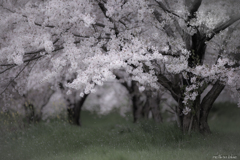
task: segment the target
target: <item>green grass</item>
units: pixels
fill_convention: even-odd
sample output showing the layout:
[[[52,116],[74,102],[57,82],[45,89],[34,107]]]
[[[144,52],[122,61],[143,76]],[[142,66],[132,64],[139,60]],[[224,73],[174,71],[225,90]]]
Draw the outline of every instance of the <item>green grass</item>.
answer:
[[[209,123],[213,134],[207,136],[203,136],[195,133],[190,136],[184,136],[174,124],[165,123],[161,124],[156,124],[151,121],[144,121],[138,124],[133,124],[131,116],[126,119],[121,117],[116,114],[101,117],[85,112],[82,113],[82,119],[83,127],[79,127],[73,126],[64,121],[59,120],[55,120],[48,123],[44,122],[13,131],[4,132],[0,132],[0,159],[5,160],[136,160],[189,160],[206,160],[211,159],[215,155],[236,155],[239,160],[240,154],[240,109],[234,105],[229,103],[215,105],[213,111],[210,115]]]

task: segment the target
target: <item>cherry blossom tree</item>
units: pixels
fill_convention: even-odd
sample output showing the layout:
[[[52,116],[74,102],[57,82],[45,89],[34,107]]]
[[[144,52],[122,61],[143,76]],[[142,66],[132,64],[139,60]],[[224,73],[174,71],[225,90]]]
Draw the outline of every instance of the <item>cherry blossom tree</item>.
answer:
[[[234,59],[239,56],[239,31],[238,24],[240,17],[238,8],[240,2],[232,1],[176,0],[95,0],[73,0],[69,1],[59,0],[47,0],[45,1],[23,1],[27,3],[19,7],[2,3],[1,8],[1,17],[6,17],[0,20],[0,45],[1,82],[10,81],[2,87],[1,95],[11,83],[16,82],[15,88],[21,95],[32,89],[40,89],[48,83],[54,88],[59,88],[59,83],[67,89],[66,94],[70,95],[78,91],[80,97],[84,97],[88,94],[95,91],[95,86],[116,78],[116,73],[123,70],[133,82],[138,84],[140,93],[146,89],[159,90],[160,85],[171,93],[172,98],[178,103],[176,110],[180,127],[184,133],[194,130],[204,133],[211,133],[207,121],[208,115],[212,105],[225,86],[230,86],[239,99],[239,60]],[[206,61],[210,48],[214,51],[212,63],[207,63]],[[212,85],[211,89],[203,98],[201,95],[208,85]]]

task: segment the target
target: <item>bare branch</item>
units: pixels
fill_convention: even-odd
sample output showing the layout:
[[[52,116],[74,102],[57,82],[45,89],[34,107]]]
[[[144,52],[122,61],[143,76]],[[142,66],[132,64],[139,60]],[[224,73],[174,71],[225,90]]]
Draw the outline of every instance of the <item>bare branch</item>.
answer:
[[[12,82],[14,82],[14,81],[23,71],[26,67],[26,65],[27,67],[30,62],[31,61],[29,61],[19,72],[8,84],[5,88],[0,94],[1,95],[5,92]]]
[[[178,101],[180,93],[180,88],[176,86],[174,86],[172,82],[166,78],[163,74],[159,74],[157,75],[158,79],[158,82],[165,88],[169,91],[170,91],[171,94],[176,101]]]
[[[24,59],[24,63],[33,61],[34,60],[38,59],[42,57],[42,55],[36,57],[35,56],[32,58],[25,60]]]
[[[103,24],[98,22],[94,24],[92,24],[100,27],[103,27],[104,29],[105,25]]]
[[[34,60],[38,59],[42,57],[42,55],[41,55],[37,57],[34,57],[36,56],[36,55],[31,58],[23,61],[24,63],[33,61]],[[11,66],[11,68],[9,67],[10,70],[12,67],[18,66],[15,64],[3,64],[1,65],[0,66]],[[0,74],[2,73],[1,71]],[[8,70],[8,69],[7,68],[7,70]]]
[[[90,38],[90,36],[83,36],[76,34],[72,34],[76,37],[83,38]],[[99,36],[99,37],[95,39],[112,39],[109,37],[104,37]]]
[[[8,68],[0,72],[0,74],[1,74],[12,68],[16,66],[17,65],[13,65]]]
[[[163,9],[163,11],[171,14],[177,17],[182,18],[180,16],[167,8],[162,2],[155,0],[155,1],[158,5],[159,7]]]
[[[42,48],[36,51],[34,51],[26,52],[25,55],[37,54],[41,52],[45,52],[45,48]],[[59,38],[58,38],[52,43],[55,44],[59,41]]]
[[[116,31],[115,32],[116,37],[119,33],[119,31],[113,19],[112,18],[107,16],[106,14],[107,10],[103,3],[99,2],[98,4],[105,17],[109,19],[114,25],[114,28],[112,28]]]
[[[4,9],[12,13],[14,13],[16,12],[12,10],[3,6],[3,4],[0,5],[3,9]]]
[[[207,37],[207,41],[211,40],[215,35],[219,33],[223,30],[227,28],[240,19],[240,15],[236,15],[238,16],[235,16],[231,18],[229,18],[231,19],[219,25],[214,29],[213,28],[212,35],[209,37]]]
[[[25,55],[37,54],[41,52],[45,52],[45,49],[43,48],[40,49],[36,51],[26,52]]]
[[[43,27],[53,28],[56,27],[51,25],[47,25]],[[35,22],[33,23],[38,26],[42,26],[42,24]]]

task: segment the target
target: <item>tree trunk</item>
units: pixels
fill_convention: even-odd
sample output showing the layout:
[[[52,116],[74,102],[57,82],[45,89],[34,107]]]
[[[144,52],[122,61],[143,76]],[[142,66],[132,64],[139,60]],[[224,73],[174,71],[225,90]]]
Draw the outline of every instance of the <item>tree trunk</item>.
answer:
[[[69,124],[70,123],[76,125],[81,126],[81,121],[80,117],[81,113],[81,109],[88,95],[85,94],[84,97],[80,98],[82,99],[76,100],[74,104],[70,104],[67,109],[68,113]]]
[[[203,134],[207,134],[211,133],[208,123],[208,116],[213,104],[219,95],[222,91],[224,89],[225,85],[220,83],[220,81],[217,81],[213,86],[206,96],[203,99],[201,103],[201,104],[200,108],[201,106],[199,121],[200,132]]]
[[[133,121],[134,123],[138,122],[138,120],[144,116],[144,111],[143,113],[144,107],[144,102],[141,98],[142,94],[140,93],[138,88],[137,83],[136,81],[131,81],[131,85],[130,87],[126,84],[128,83],[123,83],[123,84],[129,92],[130,95],[132,95],[132,107]]]
[[[27,103],[26,101],[24,105],[25,111],[25,116],[27,120],[28,124],[34,123],[35,121],[35,112],[34,105],[31,103]]]
[[[213,86],[211,90],[208,93],[203,99],[201,103],[200,102],[200,96],[198,96],[194,102],[192,108],[195,110],[193,110],[189,113],[186,116],[180,113],[180,117],[182,116],[181,120],[182,120],[181,124],[182,122],[181,128],[184,134],[188,133],[189,135],[191,131],[194,131],[199,132],[205,135],[211,133],[210,128],[208,124],[208,116],[213,104],[223,89],[224,89],[225,85],[221,84],[218,80]]]
[[[186,115],[183,115],[182,122],[182,128],[181,129],[183,132],[185,134],[189,132],[189,130],[191,130],[192,125],[192,121],[193,115],[190,113]]]
[[[184,123],[189,122],[187,129],[186,127],[185,130],[183,128],[184,133],[186,133],[190,134],[191,132],[192,131],[199,132],[199,121],[200,107],[200,103],[201,97],[199,94],[196,98],[196,100],[194,102],[192,107],[190,108],[192,109],[191,113],[188,114],[190,115],[185,116],[185,120],[186,122]]]
[[[149,109],[149,111],[151,111],[154,121],[158,123],[161,122],[162,122],[162,117],[161,115],[159,106],[160,102],[160,98],[159,94],[158,94],[151,92],[146,92],[147,98],[145,107]]]
[[[24,106],[23,104],[25,111],[25,117],[29,125],[30,124],[35,123],[40,121],[42,117],[41,114],[38,114],[37,115],[35,106],[31,103],[25,102]]]
[[[130,86],[125,82],[121,84],[128,90],[128,91],[131,96],[132,94],[132,107],[133,121],[134,123],[138,122],[139,119],[145,117],[143,118],[148,118],[150,110],[152,112],[154,120],[157,122],[161,122],[162,120],[158,104],[160,103],[159,97],[155,97],[155,100],[152,99],[147,105],[148,98],[150,98],[152,93],[151,91],[149,96],[146,95],[147,99],[145,101],[141,98],[144,96],[144,93],[140,93],[136,81],[131,81],[131,86]],[[118,77],[117,75],[117,79],[121,79]],[[154,101],[159,101],[157,102]],[[154,103],[159,103],[157,104]]]
[[[162,122],[163,119],[162,118],[159,106],[159,103],[152,103],[151,107],[151,111],[153,116],[154,121],[158,123],[161,122]]]
[[[133,95],[132,100],[132,104],[133,106],[132,107],[133,121],[135,123],[140,119],[141,115],[141,110],[139,104],[139,97],[136,96],[138,95]]]
[[[134,121],[133,122],[135,123],[139,121],[139,119],[143,118],[143,117],[147,118],[149,111],[147,110],[149,110],[145,105],[146,101],[145,103],[144,100],[142,100],[141,96],[144,96],[140,94],[140,93],[138,94],[134,94],[132,98],[133,108],[133,117]]]
[[[190,108],[192,109],[191,112],[186,115],[182,114],[183,118],[182,119],[182,130],[184,134],[190,134],[192,131],[199,132],[199,120],[200,104],[200,100],[201,98],[199,94],[194,102],[192,107]]]

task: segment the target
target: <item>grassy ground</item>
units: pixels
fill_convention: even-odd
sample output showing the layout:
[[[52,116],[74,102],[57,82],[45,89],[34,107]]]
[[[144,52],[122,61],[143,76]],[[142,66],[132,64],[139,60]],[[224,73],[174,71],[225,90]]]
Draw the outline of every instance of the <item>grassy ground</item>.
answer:
[[[48,123],[40,123],[33,126],[29,126],[22,129],[13,130],[3,122],[8,117],[1,118],[0,147],[0,159],[5,160],[136,160],[189,160],[201,160],[216,159],[212,156],[218,156],[227,159],[222,156],[233,156],[227,158],[230,159],[240,159],[240,109],[229,103],[219,104],[213,108],[209,121],[213,134],[208,136],[204,136],[197,134],[190,136],[183,136],[175,125],[167,123],[160,124],[156,124],[150,121],[144,122],[137,124],[132,124],[131,120],[131,116],[127,119],[121,117],[116,114],[113,114],[100,118],[87,112],[83,112],[82,123],[85,124],[81,128],[69,125],[67,122],[59,120],[52,121]]]

